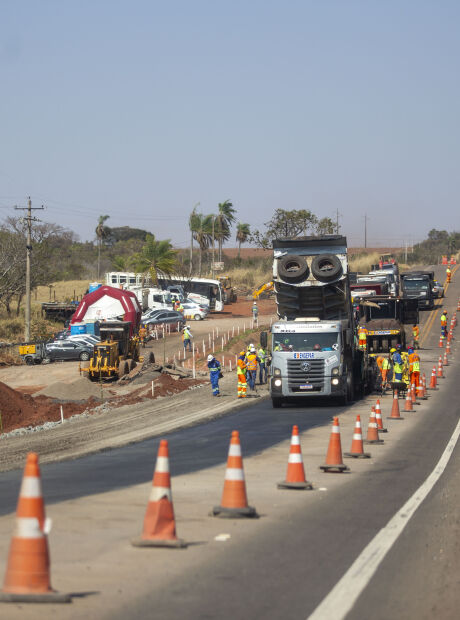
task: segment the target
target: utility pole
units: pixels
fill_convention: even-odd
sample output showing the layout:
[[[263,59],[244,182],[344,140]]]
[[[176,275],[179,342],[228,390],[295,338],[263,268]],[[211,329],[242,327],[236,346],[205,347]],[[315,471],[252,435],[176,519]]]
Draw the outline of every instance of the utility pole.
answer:
[[[367,214],[365,214],[364,217],[364,247],[367,248]]]
[[[43,210],[44,206],[33,208],[32,207],[31,199],[29,195],[28,202],[28,207],[22,207],[14,206],[15,210],[20,210],[27,211],[27,216],[21,218],[26,221],[27,225],[26,261],[26,296],[25,319],[25,329],[24,336],[25,342],[29,342],[30,338],[31,301],[30,281],[32,240],[31,234],[32,230],[32,222],[36,222],[41,221],[32,216],[32,210]]]
[[[200,204],[200,202],[197,202],[194,206],[192,210],[192,213],[189,220],[190,224],[191,235],[190,256],[189,276],[191,279],[193,268],[193,232],[194,232],[192,228],[192,218],[195,212],[195,210]]]
[[[215,250],[214,243],[214,235],[215,217],[216,216],[212,215],[212,267],[211,271],[212,275],[212,279],[214,279],[214,248]]]
[[[407,265],[408,249],[408,244],[406,240],[405,242],[405,262]]]
[[[339,226],[339,216],[341,216],[338,209],[336,211],[336,234],[339,234],[340,227]]]

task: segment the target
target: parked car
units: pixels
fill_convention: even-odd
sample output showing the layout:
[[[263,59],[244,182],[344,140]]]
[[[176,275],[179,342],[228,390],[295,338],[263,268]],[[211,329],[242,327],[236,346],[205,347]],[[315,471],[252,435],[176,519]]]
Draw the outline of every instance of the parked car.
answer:
[[[154,309],[150,309],[142,314],[141,321],[143,323],[149,319],[154,318],[159,314],[170,310],[171,309],[157,308],[152,308]]]
[[[182,329],[186,322],[186,320],[183,315],[179,312],[171,310],[166,310],[162,311],[158,311],[158,314],[146,320],[142,320],[142,323],[147,326],[154,326],[164,324],[173,324],[179,325],[179,329]]]
[[[196,303],[190,302],[184,302],[182,305],[184,309],[184,317],[187,319],[202,320],[206,318],[210,309]]]
[[[432,291],[434,296],[438,298],[443,298],[444,296],[444,288],[442,284],[441,284],[436,280],[433,281]]]
[[[88,361],[93,353],[93,346],[85,343],[66,340],[58,340],[46,344],[46,358],[51,361],[66,360],[77,360]]]

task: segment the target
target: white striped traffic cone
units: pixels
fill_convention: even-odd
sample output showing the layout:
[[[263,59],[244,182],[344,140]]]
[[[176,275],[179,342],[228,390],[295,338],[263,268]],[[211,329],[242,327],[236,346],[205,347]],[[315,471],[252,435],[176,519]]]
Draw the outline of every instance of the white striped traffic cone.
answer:
[[[285,489],[312,489],[312,484],[306,480],[302,456],[299,433],[298,427],[294,424],[292,431],[290,450],[286,477],[285,481],[278,483],[278,488]]]

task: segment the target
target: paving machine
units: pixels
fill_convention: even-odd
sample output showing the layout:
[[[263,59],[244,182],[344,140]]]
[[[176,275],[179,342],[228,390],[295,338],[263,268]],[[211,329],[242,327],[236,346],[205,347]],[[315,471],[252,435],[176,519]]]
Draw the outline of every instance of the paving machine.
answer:
[[[127,321],[106,321],[101,323],[100,330],[101,342],[94,346],[94,352],[92,358],[80,367],[81,371],[87,373],[89,379],[95,381],[104,379],[119,378],[129,373],[136,365],[136,363],[139,359],[139,336],[130,336],[131,322]]]

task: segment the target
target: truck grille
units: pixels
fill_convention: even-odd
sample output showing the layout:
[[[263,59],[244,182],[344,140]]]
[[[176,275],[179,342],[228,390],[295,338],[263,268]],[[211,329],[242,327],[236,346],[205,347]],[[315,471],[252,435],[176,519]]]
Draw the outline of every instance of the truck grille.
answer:
[[[291,392],[308,392],[321,391],[324,386],[324,359],[308,360],[294,360],[288,360],[288,387]],[[306,362],[310,365],[310,369],[307,371],[302,368],[302,365]],[[305,389],[300,386],[311,384],[313,387],[309,389]]]

